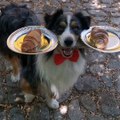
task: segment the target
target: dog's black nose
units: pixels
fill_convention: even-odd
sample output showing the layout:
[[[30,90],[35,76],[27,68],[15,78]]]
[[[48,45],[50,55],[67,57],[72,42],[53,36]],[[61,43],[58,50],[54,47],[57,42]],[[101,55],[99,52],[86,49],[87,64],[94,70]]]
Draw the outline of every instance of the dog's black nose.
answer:
[[[67,38],[64,42],[67,47],[71,47],[73,43],[73,40],[68,38],[68,40]]]

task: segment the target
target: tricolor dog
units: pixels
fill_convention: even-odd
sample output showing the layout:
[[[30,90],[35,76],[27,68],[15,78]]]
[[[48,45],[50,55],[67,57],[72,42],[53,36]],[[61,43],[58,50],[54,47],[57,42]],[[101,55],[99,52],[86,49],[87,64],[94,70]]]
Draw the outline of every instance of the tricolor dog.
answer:
[[[0,46],[2,46],[2,48],[0,48],[0,52],[4,55],[9,59],[13,66],[13,73],[11,78],[14,81],[20,80],[22,90],[23,90],[25,98],[25,102],[32,102],[35,96],[39,91],[39,89],[46,98],[47,103],[49,107],[54,108],[58,108],[59,104],[57,100],[62,93],[63,93],[71,87],[72,87],[77,80],[80,75],[84,73],[86,61],[85,59],[82,40],[81,40],[80,36],[82,31],[86,29],[89,29],[90,23],[90,17],[88,16],[84,16],[81,12],[75,13],[63,12],[63,10],[56,10],[56,12],[51,15],[45,14],[44,18],[45,22],[45,27],[50,30],[57,36],[58,40],[58,44],[57,48],[52,51],[48,53],[37,55],[32,56],[16,54],[9,50],[6,44],[7,37],[14,31],[19,28],[22,27],[29,25],[39,25],[39,21],[36,17],[34,13],[26,7],[24,6],[12,5],[10,5],[5,8],[2,11],[0,18]]]

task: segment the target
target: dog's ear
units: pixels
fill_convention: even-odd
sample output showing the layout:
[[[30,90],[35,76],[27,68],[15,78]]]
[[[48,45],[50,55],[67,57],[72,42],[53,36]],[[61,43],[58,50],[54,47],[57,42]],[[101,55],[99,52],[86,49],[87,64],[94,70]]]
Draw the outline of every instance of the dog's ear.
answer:
[[[56,21],[56,20],[59,16],[63,14],[63,10],[62,9],[58,9],[56,12],[51,15],[50,15],[46,13],[44,17],[46,27],[48,28],[52,27],[50,26],[53,25],[53,22]]]
[[[91,17],[89,16],[85,16],[80,12],[76,13],[75,16],[79,19],[80,23],[81,21],[82,29],[89,29],[91,21]]]

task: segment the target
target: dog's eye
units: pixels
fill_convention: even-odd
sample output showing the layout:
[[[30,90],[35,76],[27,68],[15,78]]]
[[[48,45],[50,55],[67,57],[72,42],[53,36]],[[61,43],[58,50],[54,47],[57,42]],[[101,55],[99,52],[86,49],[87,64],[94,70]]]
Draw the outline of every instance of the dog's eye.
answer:
[[[63,28],[67,27],[66,26],[66,23],[63,21],[59,23],[59,26]]]
[[[60,21],[62,22],[58,23],[58,26],[56,31],[59,35],[60,34],[64,31],[66,27],[66,23],[64,21]]]
[[[76,21],[73,21],[71,24],[72,29],[76,29],[75,30],[79,29],[79,27]]]

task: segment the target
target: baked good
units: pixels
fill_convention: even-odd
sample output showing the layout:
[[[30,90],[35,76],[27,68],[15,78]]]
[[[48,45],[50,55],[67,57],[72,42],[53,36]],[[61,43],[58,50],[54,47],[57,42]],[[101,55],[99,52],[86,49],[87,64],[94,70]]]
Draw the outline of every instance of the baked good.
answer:
[[[36,50],[37,45],[38,46],[40,42],[41,32],[38,30],[34,30],[30,32],[25,36],[25,37],[22,44],[21,48],[22,52],[35,52]]]
[[[22,44],[21,48],[22,52],[36,52],[38,47],[42,48],[40,47],[42,47],[41,44],[42,40],[41,42],[41,34],[40,30],[34,30],[30,32],[25,36],[25,37]]]
[[[96,27],[92,28],[89,38],[89,41],[88,41],[90,45],[96,48],[101,49],[105,49],[107,45],[108,41],[108,34],[106,30],[105,32],[105,30],[98,27]]]
[[[26,35],[24,35],[17,39],[14,44],[15,48],[20,51],[25,52],[31,53],[36,52],[37,52],[41,49],[45,47],[49,44],[48,41],[50,41],[46,38],[45,37],[40,31],[41,30],[34,30],[30,32]]]

